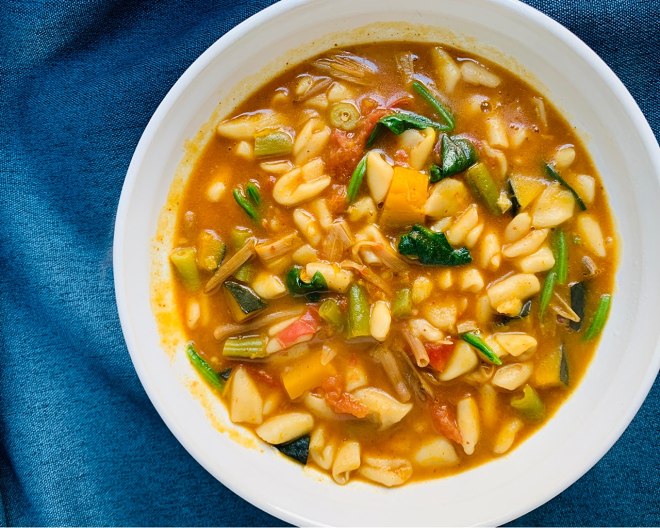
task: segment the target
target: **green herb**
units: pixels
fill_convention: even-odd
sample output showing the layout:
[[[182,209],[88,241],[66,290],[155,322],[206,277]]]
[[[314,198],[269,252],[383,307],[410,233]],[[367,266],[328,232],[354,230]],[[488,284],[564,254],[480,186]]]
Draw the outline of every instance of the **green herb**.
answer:
[[[353,284],[350,288],[348,294],[348,337],[351,338],[366,336],[370,336],[370,308],[365,289],[361,285]]]
[[[233,195],[236,202],[246,213],[249,217],[256,221],[258,221],[260,217],[257,206],[251,199],[246,196],[242,188],[240,186],[233,189]]]
[[[450,133],[455,127],[455,120],[452,114],[430,91],[424,84],[418,81],[413,81],[412,86],[413,90],[423,98],[437,113],[445,121],[444,130]]]
[[[599,303],[589,327],[585,333],[583,338],[585,341],[590,340],[598,336],[601,332],[607,319],[609,313],[611,302],[611,294],[603,294],[600,298]]]
[[[189,342],[186,347],[186,351],[190,361],[193,366],[197,371],[212,387],[221,391],[225,385],[225,380],[213,370],[210,366],[197,352],[193,342]]]
[[[436,233],[428,229],[421,225],[417,224],[411,228],[409,233],[403,235],[400,240],[398,246],[398,250],[400,254],[411,257],[416,257],[419,263],[426,265],[458,266],[466,264],[469,264],[472,260],[469,250],[465,248],[454,249],[447,240],[446,236],[442,233]]]
[[[430,178],[429,179],[430,183],[436,183],[444,178],[441,167],[435,164],[434,164],[430,166],[429,171]]]
[[[404,288],[396,291],[392,305],[392,315],[397,318],[401,318],[410,317],[412,314],[412,298],[411,289],[407,288]]]
[[[579,207],[583,211],[587,209],[585,204],[578,194],[560,175],[554,167],[554,166],[546,162],[544,165],[546,173],[550,178],[558,182],[568,190],[569,190],[574,197]]]
[[[543,319],[553,293],[557,279],[557,271],[549,271],[546,276],[543,287],[541,292],[539,304],[539,319]]]
[[[371,146],[383,130],[389,130],[398,136],[406,130],[411,129],[423,130],[430,127],[441,131],[445,131],[446,127],[426,117],[409,111],[402,110],[398,110],[382,118],[378,121],[366,143],[367,147]]]
[[[297,439],[283,444],[275,445],[276,448],[283,454],[297,461],[303,465],[307,463],[309,451],[310,437],[308,434]]]
[[[558,228],[554,234],[552,243],[555,262],[554,269],[557,274],[557,284],[565,284],[567,279],[568,271],[568,250],[564,232]]]
[[[523,389],[523,394],[519,397],[515,397],[510,400],[510,404],[521,416],[527,420],[536,422],[542,420],[545,415],[545,407],[538,393],[527,383]]]
[[[501,360],[493,350],[477,335],[470,332],[468,332],[461,335],[461,338],[466,342],[476,348],[487,361],[493,364],[498,366],[502,364]]]
[[[307,283],[300,277],[302,269],[300,266],[295,266],[286,273],[286,283],[289,293],[294,296],[305,296],[311,301],[317,301],[320,297],[320,293],[328,291],[328,287],[325,279],[321,272],[317,271]]]
[[[441,140],[441,153],[442,159],[440,167],[436,166],[432,167],[430,173],[430,182],[434,183],[442,179],[464,171],[478,161],[478,155],[476,149],[469,139],[458,137],[453,138],[445,134]],[[438,169],[434,171],[434,167]]]
[[[231,337],[226,340],[224,344],[222,353],[224,357],[247,359],[254,359],[267,357],[268,353],[266,352],[267,338],[260,336],[250,336],[248,337]]]
[[[347,200],[349,204],[355,201],[359,192],[364,176],[366,172],[367,156],[369,154],[365,154],[359,162],[354,170],[347,188]]]

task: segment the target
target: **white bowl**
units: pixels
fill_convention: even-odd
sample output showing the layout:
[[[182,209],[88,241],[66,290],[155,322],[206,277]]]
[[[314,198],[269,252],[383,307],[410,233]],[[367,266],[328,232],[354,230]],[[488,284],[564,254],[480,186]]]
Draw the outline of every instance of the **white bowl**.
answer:
[[[617,77],[588,47],[562,26],[522,3],[502,0],[334,0],[330,1],[284,0],[250,18],[222,37],[194,62],[166,96],[147,126],[130,164],[117,213],[114,246],[114,271],[117,301],[124,335],[137,372],[153,404],[175,436],[196,460],[227,487],[267,512],[295,524],[366,525],[431,525],[500,524],[526,513],[561,492],[594,465],[615,442],[636,413],[657,374],[660,362],[657,302],[660,292],[660,253],[657,230],[660,221],[660,158],[655,139],[639,108]],[[247,433],[229,423],[222,408],[209,411],[200,404],[200,398],[213,401],[196,379],[180,350],[173,358],[164,351],[150,301],[152,270],[167,272],[165,252],[153,245],[158,220],[184,152],[183,146],[211,116],[220,100],[225,101],[220,112],[229,112],[240,96],[291,60],[297,62],[332,45],[397,37],[413,40],[438,39],[503,63],[523,75],[553,102],[582,135],[607,188],[621,238],[622,256],[610,319],[594,361],[578,388],[547,425],[507,456],[456,476],[387,490],[359,482],[340,487],[255,443],[245,446]],[[355,30],[376,22],[403,22],[395,32],[389,27]],[[213,412],[232,434],[220,433],[207,414]]]

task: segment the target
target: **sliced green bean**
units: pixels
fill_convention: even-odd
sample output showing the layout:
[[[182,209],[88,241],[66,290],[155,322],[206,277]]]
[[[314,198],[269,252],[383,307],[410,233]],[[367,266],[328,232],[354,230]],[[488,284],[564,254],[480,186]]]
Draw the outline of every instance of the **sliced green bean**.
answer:
[[[236,202],[246,213],[249,217],[258,222],[260,216],[256,206],[246,197],[243,191],[239,186],[233,190],[233,195]]]
[[[358,195],[364,176],[366,172],[367,154],[365,154],[356,167],[351,177],[347,190],[347,200],[349,204],[355,201]]]
[[[175,249],[170,255],[170,259],[180,278],[185,288],[190,292],[196,292],[201,286],[201,282],[196,262],[196,249],[193,247],[181,247]]]
[[[470,189],[476,198],[480,198],[487,208],[493,215],[500,216],[502,212],[498,202],[500,196],[500,192],[496,183],[486,165],[482,162],[478,162],[467,169],[465,179]]]
[[[452,114],[430,91],[424,84],[418,81],[413,81],[412,86],[413,90],[423,98],[438,114],[445,122],[444,131],[451,132],[455,127],[455,120]]]
[[[348,294],[348,337],[351,338],[366,336],[370,336],[370,330],[369,326],[370,320],[370,308],[365,290],[361,285],[353,284],[350,288]]]
[[[334,299],[325,299],[319,307],[319,314],[322,319],[337,329],[343,328],[344,324],[344,316],[336,300]]]
[[[589,327],[585,333],[583,338],[585,341],[590,340],[596,337],[601,333],[607,319],[609,313],[611,302],[611,294],[603,294],[600,298],[599,303]]]
[[[539,306],[539,319],[542,320],[548,307],[554,291],[557,280],[557,272],[552,270],[547,273],[541,293],[540,297]]]
[[[473,333],[469,332],[461,335],[461,338],[466,342],[476,348],[487,361],[493,364],[498,366],[502,364],[501,360],[493,350],[477,335]]]
[[[246,185],[246,193],[248,198],[258,207],[261,203],[261,197],[259,187],[255,183],[251,182]]]
[[[412,300],[411,289],[407,288],[404,288],[396,291],[392,306],[392,315],[397,318],[401,318],[410,317],[412,314],[412,307],[413,309]]]
[[[559,228],[554,232],[553,243],[553,250],[555,261],[554,269],[557,274],[557,284],[565,284],[567,280],[568,270],[568,249],[564,232]]]
[[[186,347],[186,351],[190,361],[193,366],[206,382],[214,388],[221,391],[225,385],[225,380],[213,370],[210,366],[197,352],[193,342],[189,342]]]
[[[265,358],[268,354],[266,350],[267,338],[259,336],[251,336],[249,337],[230,337],[225,342],[222,353],[224,357],[247,359]]]

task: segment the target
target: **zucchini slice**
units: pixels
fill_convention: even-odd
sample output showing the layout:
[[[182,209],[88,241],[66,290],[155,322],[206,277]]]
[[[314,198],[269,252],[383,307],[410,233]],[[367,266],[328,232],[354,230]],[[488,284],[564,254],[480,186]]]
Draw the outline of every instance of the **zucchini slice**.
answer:
[[[266,308],[267,304],[248,286],[236,281],[229,280],[224,282],[224,290],[228,305],[231,313],[236,322],[241,322],[256,315]]]

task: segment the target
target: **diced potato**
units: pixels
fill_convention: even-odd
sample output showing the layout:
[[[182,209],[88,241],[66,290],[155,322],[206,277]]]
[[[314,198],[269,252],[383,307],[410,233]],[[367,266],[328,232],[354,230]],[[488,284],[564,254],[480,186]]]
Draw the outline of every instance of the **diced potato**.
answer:
[[[213,181],[208,187],[206,191],[206,198],[211,202],[217,203],[222,199],[225,194],[226,186],[224,182],[220,181]]]
[[[546,184],[543,179],[515,174],[510,176],[511,185],[522,210],[526,209],[541,193],[546,188]]]
[[[522,332],[506,332],[493,334],[493,337],[502,348],[508,353],[516,357],[536,349],[537,345],[537,341],[534,337]]]
[[[424,276],[418,276],[414,281],[412,287],[412,298],[413,304],[420,304],[431,296],[433,290],[433,286],[432,281],[428,278]]]
[[[299,265],[305,265],[311,262],[317,261],[319,257],[317,250],[308,244],[305,244],[293,252],[292,255],[293,262]]]
[[[575,207],[575,200],[571,192],[561,187],[559,183],[553,183],[544,190],[538,199],[533,209],[532,216],[532,225],[537,228],[550,227],[554,227],[559,225],[568,220],[573,216]]]
[[[254,160],[254,149],[252,144],[247,141],[241,141],[234,147],[234,152],[237,156],[249,161]]]
[[[346,292],[351,283],[353,276],[351,271],[340,268],[337,263],[317,262],[310,262],[305,267],[305,271],[308,277],[312,277],[316,272],[320,272],[323,276],[327,284],[330,289],[342,293]]]
[[[532,254],[518,258],[515,262],[516,267],[523,273],[537,273],[550,270],[555,265],[555,259],[552,250],[546,245],[545,245]]]
[[[602,258],[606,257],[606,252],[602,230],[597,220],[591,215],[587,213],[582,213],[577,217],[576,224],[576,230],[586,248],[595,255]]]
[[[493,311],[491,306],[487,295],[481,295],[477,300],[476,309],[476,313],[477,321],[482,324],[489,323],[492,319]]]
[[[431,187],[431,193],[425,203],[424,208],[424,213],[433,218],[441,218],[454,216],[465,209],[470,202],[471,196],[468,189],[462,181],[452,178],[445,178]]]
[[[530,232],[531,226],[531,217],[528,212],[523,212],[516,215],[509,223],[505,229],[504,234],[504,239],[506,243],[511,243],[521,239]]]
[[[392,182],[384,204],[380,220],[383,225],[392,227],[410,225],[424,222],[425,217],[424,208],[427,196],[428,177],[419,171],[398,166],[394,168]]]
[[[457,404],[457,423],[462,439],[462,446],[464,451],[468,456],[473,454],[480,437],[480,423],[478,405],[473,397],[467,397],[460,400]]]
[[[242,367],[237,367],[233,372],[231,378],[230,415],[231,422],[238,423],[261,424],[263,419],[263,401],[256,384],[248,373],[246,369]]]
[[[320,243],[322,238],[321,227],[315,216],[304,209],[300,208],[296,208],[293,212],[293,219],[298,230],[307,240],[312,246],[318,246]]]
[[[352,99],[354,95],[353,91],[345,85],[339,82],[334,82],[330,87],[327,92],[328,101],[332,103],[342,101],[348,99]]]
[[[444,437],[437,437],[423,443],[417,450],[414,456],[415,463],[422,467],[449,467],[457,465],[460,460],[452,443]]]
[[[559,170],[567,169],[571,165],[572,165],[576,157],[576,151],[572,145],[565,145],[558,148],[555,152],[553,158],[556,169]]]
[[[592,176],[581,174],[576,177],[574,188],[583,201],[586,205],[592,204],[595,198],[596,186],[595,180]]]
[[[394,173],[394,169],[383,157],[379,152],[371,150],[367,155],[366,174],[367,185],[370,193],[373,199],[376,203],[380,203],[384,201],[387,195],[391,185]]]
[[[509,138],[509,142],[510,148],[515,149],[519,148],[525,141],[529,139],[531,132],[529,128],[523,125],[517,124],[515,126],[509,127],[508,134]]]
[[[440,47],[435,47],[432,51],[431,56],[436,72],[437,79],[440,79],[440,86],[443,91],[448,94],[451,94],[454,90],[461,77],[461,71],[451,56]]]
[[[450,301],[441,301],[431,301],[423,306],[422,313],[427,320],[435,327],[443,331],[452,332],[455,328],[458,315],[458,310],[455,304]]]
[[[479,270],[475,268],[468,268],[463,270],[460,276],[460,290],[472,293],[476,293],[482,290],[484,286],[484,280]]]
[[[459,341],[456,345],[448,362],[444,370],[439,376],[440,381],[449,381],[469,372],[476,368],[479,363],[479,359],[476,353],[469,344],[463,341]]]
[[[452,287],[453,283],[453,274],[451,269],[447,268],[440,271],[437,277],[437,283],[439,287],[443,290],[448,290]]]
[[[462,77],[464,81],[470,84],[479,85],[494,88],[500,84],[501,80],[497,75],[491,72],[481,65],[472,61],[462,61],[460,66]]]
[[[502,366],[497,369],[492,379],[492,384],[498,387],[511,391],[515,390],[524,385],[530,377],[533,371],[532,365],[528,363],[515,363]]]
[[[286,288],[282,280],[279,276],[267,272],[259,271],[253,280],[251,285],[255,292],[263,299],[274,299],[286,294]]]
[[[304,412],[291,412],[271,417],[255,429],[256,434],[263,440],[270,444],[277,445],[296,439],[308,433],[312,430],[314,424],[314,420],[311,414]]]
[[[355,222],[363,220],[369,223],[375,222],[377,213],[376,209],[376,205],[371,197],[365,196],[348,207],[348,217],[350,221]]]

